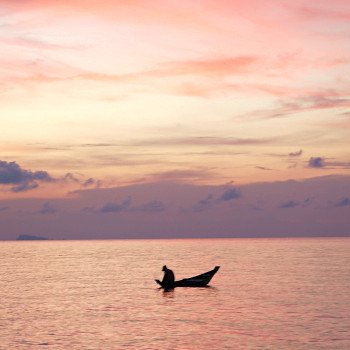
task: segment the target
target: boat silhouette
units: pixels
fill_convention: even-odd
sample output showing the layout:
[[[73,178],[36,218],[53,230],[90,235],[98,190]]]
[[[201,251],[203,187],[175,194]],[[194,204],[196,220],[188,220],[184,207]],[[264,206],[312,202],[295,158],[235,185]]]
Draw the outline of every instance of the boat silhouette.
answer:
[[[174,288],[177,287],[203,287],[207,286],[207,285],[216,273],[219,270],[220,266],[216,266],[214,269],[199,275],[193,277],[187,278],[180,280],[174,282]],[[156,282],[158,284],[163,288],[164,288],[161,281],[157,279]]]

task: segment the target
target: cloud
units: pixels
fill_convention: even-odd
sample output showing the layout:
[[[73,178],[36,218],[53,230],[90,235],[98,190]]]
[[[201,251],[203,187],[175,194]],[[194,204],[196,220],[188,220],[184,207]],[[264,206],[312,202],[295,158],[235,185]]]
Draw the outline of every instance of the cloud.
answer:
[[[262,166],[255,166],[256,169],[268,171],[270,170],[274,170],[273,169]]]
[[[0,161],[0,184],[5,185],[16,185],[11,188],[11,192],[18,192],[30,190],[38,187],[39,186],[38,182],[51,182],[55,180],[46,172],[42,170],[36,171],[27,170],[22,168],[15,162]]]
[[[215,196],[212,194],[208,194],[207,196],[200,200],[192,206],[191,211],[194,212],[200,212],[206,210],[213,209],[218,205],[221,203],[226,202],[240,198],[242,196],[239,190],[233,187],[231,187],[227,189],[219,196]]]
[[[237,145],[235,146],[244,145],[253,145],[268,144],[276,140],[273,138],[246,138],[224,137],[219,137],[203,136],[197,137],[193,137],[171,138],[158,138],[136,142],[132,145],[137,146],[173,146],[177,145],[192,146],[224,146]]]
[[[197,180],[211,179],[216,177],[217,175],[215,172],[209,169],[201,168],[196,169],[191,169],[175,170],[167,171],[160,173],[151,174],[149,178],[153,181],[178,182],[183,182]]]
[[[92,186],[97,187],[101,186],[102,182],[101,180],[97,180],[93,178],[84,179],[82,175],[81,174],[75,175],[77,174],[68,173],[58,180],[65,182],[70,183],[68,182],[78,184],[84,188]]]
[[[92,178],[91,178],[87,179],[87,180],[83,182],[83,187],[87,187],[92,185],[95,184],[95,180]]]
[[[11,191],[15,193],[18,192],[22,192],[34,189],[40,186],[38,184],[37,182],[25,182],[23,183],[18,185],[11,188]]]
[[[108,202],[101,207],[102,208],[97,209],[93,206],[86,206],[81,210],[86,213],[110,213],[131,212],[129,213],[136,212],[148,213],[157,212],[164,212],[167,208],[164,202],[157,200],[150,201],[140,205],[131,207],[131,198],[128,198],[120,203],[114,202]]]
[[[287,117],[296,113],[308,111],[314,111],[326,109],[342,108],[346,108],[350,107],[350,99],[346,97],[347,93],[340,91],[323,91],[319,92],[305,91],[306,96],[300,97],[296,97],[284,98],[278,101],[276,107],[267,109],[257,110],[241,116],[245,118],[250,117],[258,119],[271,119]]]
[[[217,59],[197,60],[193,60],[171,63],[163,64],[166,68],[164,72],[168,75],[170,74],[181,75],[186,75],[190,74],[195,75],[205,75],[214,76],[217,80],[218,76],[225,75],[241,73],[245,71],[260,60],[254,56],[237,56],[235,57],[228,57]]]
[[[161,212],[165,211],[167,207],[166,206],[162,201],[154,200],[141,205],[130,208],[130,211],[148,212],[150,213],[153,212]]]
[[[212,208],[217,201],[216,200],[212,194],[210,194],[205,197],[206,198],[199,200],[194,206],[193,204],[192,210],[195,212],[200,212],[204,210]]]
[[[123,202],[119,203],[113,202],[109,202],[102,206],[99,211],[102,213],[117,213],[125,211],[129,208],[131,203],[131,199],[129,197],[127,200],[126,198]]]
[[[39,211],[39,213],[44,215],[53,214],[57,212],[57,210],[52,203],[48,202],[45,202],[42,207]]]
[[[17,184],[21,183],[35,180],[42,181],[54,181],[46,171],[37,171],[33,172],[29,170],[22,169],[16,162],[12,162],[0,161],[0,184]]]
[[[350,206],[350,198],[344,198],[340,200],[333,205],[336,207],[343,207]]]
[[[75,67],[63,66],[59,66],[54,69],[36,64],[34,69],[25,69],[25,74],[21,77],[18,76],[12,77],[12,85],[14,81],[21,84],[36,83],[44,83],[82,81],[86,81],[94,83],[119,84],[123,84],[124,90],[130,92],[135,91],[135,85],[143,86],[144,90],[154,91],[155,87],[162,86],[162,91],[170,94],[201,97],[207,97],[219,95],[237,91],[247,90],[247,85],[228,83],[225,78],[242,74],[253,72],[261,58],[253,56],[234,56],[232,57],[210,58],[199,60],[181,60],[173,62],[160,62],[151,69],[138,71],[126,74],[106,73],[84,70]],[[25,41],[17,40],[17,43],[23,45],[23,43],[32,45],[45,44],[35,41]],[[168,83],[164,85],[157,83],[163,81],[168,80]],[[256,86],[249,89],[257,90]],[[47,75],[47,71],[53,72]],[[127,95],[121,95],[123,99]]]
[[[308,162],[308,166],[312,168],[317,168],[336,169],[350,169],[350,162],[332,161],[326,161],[326,159],[321,157],[311,157]]]
[[[307,20],[312,20],[333,21],[343,21],[348,22],[350,19],[350,13],[349,9],[329,8],[323,7],[310,6],[310,3],[306,2],[306,4],[302,6],[291,6],[290,9],[294,7],[294,11],[300,16]],[[341,4],[341,2],[338,3]]]
[[[183,48],[186,54],[181,57],[176,56],[178,61],[165,63],[157,62],[148,71],[144,68],[135,74],[114,74],[81,72],[77,67],[77,74],[68,74],[67,79],[87,79],[112,82],[127,81],[138,87],[145,81],[152,90],[160,84],[154,84],[154,79],[167,77],[184,78],[179,85],[184,86],[183,93],[190,95],[206,95],[212,90],[226,92],[230,87],[229,76],[245,73],[277,75],[286,68],[300,68],[299,57],[305,52],[295,52],[299,45],[293,46],[293,40],[287,43],[281,38],[279,31],[265,24],[271,22],[273,14],[257,1],[220,2],[206,1],[187,6],[180,2],[158,2],[155,6],[146,1],[103,1],[103,6],[97,1],[70,0],[68,4],[50,0],[14,1],[4,0],[6,11],[36,13],[44,24],[55,25],[57,18],[72,19],[79,24],[81,19],[90,14],[102,21],[113,20],[113,25],[131,25],[141,35],[138,39],[142,41],[145,37],[136,28],[142,28],[145,34],[150,40],[148,50],[157,44],[157,48],[170,50]],[[61,42],[60,38],[53,38],[53,44],[43,38],[44,27],[40,31],[31,30],[30,19],[25,19],[28,26],[15,40],[18,45],[44,50],[65,48],[67,46],[55,42]],[[272,5],[281,16],[287,35],[292,28],[297,28],[298,19],[304,19],[303,11],[295,11],[294,7],[301,7],[296,5],[291,8],[275,0]],[[308,12],[322,11],[331,16],[335,13],[344,15],[348,12],[345,8],[327,9],[323,4],[306,7]],[[185,32],[184,28],[191,30],[179,46],[167,45],[162,40],[168,41],[169,36],[174,35],[172,42],[180,42]],[[263,58],[248,53],[257,52],[267,43],[273,51],[262,53]],[[261,89],[270,90],[277,95],[279,88],[265,86],[267,79],[262,80]],[[160,29],[166,25],[174,26],[167,36]],[[246,79],[242,84],[246,89],[252,79]],[[256,33],[244,22],[254,23]],[[259,36],[259,40],[249,40],[252,34]],[[334,29],[327,29],[332,33],[343,27],[334,26]],[[282,92],[289,89],[279,82]],[[96,35],[102,35],[97,22]],[[232,50],[231,48],[244,47],[243,51]],[[204,93],[199,80],[204,80]],[[232,37],[232,33],[238,32],[242,35]],[[265,59],[270,54],[274,59]],[[188,81],[192,76],[195,83]],[[102,71],[108,72],[108,65]],[[308,61],[315,65],[311,57]],[[280,49],[274,51],[274,45]],[[215,50],[221,46],[224,50]],[[162,57],[171,57],[170,53]],[[309,56],[307,49],[304,56]],[[255,9],[254,13],[251,12],[251,7]],[[318,57],[318,61],[326,59]],[[222,51],[222,57],[217,55]],[[217,80],[222,87],[218,87]],[[37,78],[43,78],[39,74]]]
[[[79,183],[80,181],[74,174],[70,173],[66,173],[62,179],[63,181],[68,182],[72,182]]]
[[[6,211],[10,208],[7,206],[2,206],[4,207],[0,207],[0,212],[5,211]]]
[[[301,148],[300,150],[296,152],[292,152],[287,155],[290,157],[297,157],[301,156],[303,152]]]
[[[330,168],[349,169],[350,169],[350,162],[344,162],[334,161],[332,162],[328,161],[327,163],[326,161],[326,166]]]
[[[325,158],[319,157],[311,157],[309,160],[308,165],[309,167],[314,168],[323,168],[325,166],[324,159]]]
[[[240,198],[241,196],[241,195],[240,191],[235,188],[230,188],[224,191],[224,192],[219,199],[222,201],[229,201]]]
[[[293,208],[300,205],[300,202],[294,201],[295,200],[290,200],[285,202],[284,202],[279,205],[278,208]]]
[[[287,153],[266,153],[266,155],[270,157],[285,158],[295,158],[299,157],[303,154],[303,150],[300,149],[299,151]]]
[[[14,161],[12,162],[0,161],[0,185],[10,185],[10,191],[15,193],[22,192],[32,190],[39,187],[40,183],[60,182],[63,183],[74,183],[83,187],[87,187],[92,185],[99,186],[101,182],[97,181],[92,178],[86,180],[82,178],[82,174],[77,176],[72,173],[67,173],[63,176],[58,178],[54,178],[50,176],[48,172],[43,170],[33,171],[24,169]]]
[[[66,79],[76,79],[117,83],[133,83],[138,82],[153,87],[152,81],[159,79],[183,78],[193,77],[206,79],[205,82],[197,82],[192,83],[187,81],[181,83],[175,87],[168,88],[167,91],[171,93],[182,94],[190,96],[206,96],[211,95],[214,90],[220,90],[225,91],[241,89],[237,84],[229,84],[222,80],[224,78],[233,75],[245,73],[252,69],[260,61],[260,57],[250,56],[233,56],[235,57],[209,58],[201,60],[181,60],[174,62],[161,63],[151,69],[128,74],[108,74],[93,72],[83,72]]]
[[[307,207],[312,203],[313,199],[308,197],[308,198],[305,199],[301,201],[289,200],[281,203],[278,207],[279,208],[285,209],[289,208],[293,208],[298,206]]]

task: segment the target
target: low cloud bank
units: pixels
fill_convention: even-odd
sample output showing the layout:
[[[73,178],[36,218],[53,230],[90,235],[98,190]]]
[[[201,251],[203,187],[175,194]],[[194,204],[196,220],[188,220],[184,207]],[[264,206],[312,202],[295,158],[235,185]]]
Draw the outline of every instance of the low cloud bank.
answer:
[[[350,236],[349,208],[350,204],[350,176],[323,176],[300,181],[284,181],[265,183],[257,183],[239,186],[227,185],[216,186],[196,185],[161,181],[153,183],[126,186],[115,188],[103,188],[83,189],[65,198],[57,199],[16,199],[0,201],[0,239],[14,239],[22,233],[25,226],[27,234],[47,236],[52,239],[145,238],[210,237],[264,237],[297,236]]]

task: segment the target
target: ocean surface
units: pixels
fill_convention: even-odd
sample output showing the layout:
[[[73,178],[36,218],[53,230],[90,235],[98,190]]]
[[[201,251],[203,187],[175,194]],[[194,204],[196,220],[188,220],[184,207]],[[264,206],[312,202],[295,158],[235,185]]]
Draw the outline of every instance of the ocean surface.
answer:
[[[350,238],[315,239],[214,239],[192,240],[123,240],[89,241],[30,241],[0,242],[0,349],[141,349],[236,349],[306,349],[350,349]],[[182,288],[166,293],[158,289],[153,279],[162,277],[161,269],[164,264],[173,269],[178,279],[208,271],[216,265],[222,266],[207,288]]]

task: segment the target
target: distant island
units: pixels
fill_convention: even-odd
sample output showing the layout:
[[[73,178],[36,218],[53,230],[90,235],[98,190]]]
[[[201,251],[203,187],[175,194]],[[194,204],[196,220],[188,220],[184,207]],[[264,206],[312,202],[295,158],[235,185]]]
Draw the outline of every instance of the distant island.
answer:
[[[44,237],[38,236],[30,235],[22,234],[24,235],[19,235],[16,240],[47,240],[49,239]]]

